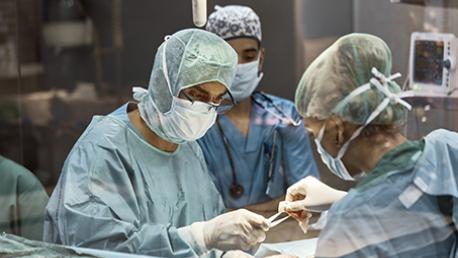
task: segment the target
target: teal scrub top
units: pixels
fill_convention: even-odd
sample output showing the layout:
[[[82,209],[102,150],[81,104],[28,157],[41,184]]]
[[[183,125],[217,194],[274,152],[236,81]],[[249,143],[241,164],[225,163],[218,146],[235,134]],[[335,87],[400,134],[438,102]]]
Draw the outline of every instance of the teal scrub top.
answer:
[[[165,257],[191,257],[199,255],[194,246],[180,237],[177,228],[183,227],[197,221],[206,221],[221,213],[224,208],[221,198],[209,175],[199,146],[194,142],[182,144],[172,153],[162,151],[150,145],[133,129],[127,116],[127,104],[107,116],[96,116],[74,146],[66,160],[57,186],[52,195],[46,211],[44,240],[60,244]]]

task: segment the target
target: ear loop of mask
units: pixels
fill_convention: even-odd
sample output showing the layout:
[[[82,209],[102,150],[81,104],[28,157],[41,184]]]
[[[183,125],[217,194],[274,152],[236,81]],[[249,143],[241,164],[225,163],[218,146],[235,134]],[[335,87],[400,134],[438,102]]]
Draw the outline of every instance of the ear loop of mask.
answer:
[[[162,61],[163,75],[165,79],[170,93],[172,97],[174,96],[172,92],[171,87],[170,79],[168,75],[168,70],[166,61],[166,50],[168,42],[171,36],[169,35],[164,38],[164,43],[162,55]]]

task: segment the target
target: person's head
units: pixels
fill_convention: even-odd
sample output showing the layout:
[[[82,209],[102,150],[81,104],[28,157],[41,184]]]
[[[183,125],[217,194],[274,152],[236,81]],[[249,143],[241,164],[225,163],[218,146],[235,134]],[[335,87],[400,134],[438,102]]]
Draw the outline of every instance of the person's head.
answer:
[[[207,31],[214,33],[228,42],[238,54],[238,67],[235,80],[231,88],[235,99],[239,102],[249,97],[259,83],[262,78],[263,65],[265,50],[262,46],[262,39],[261,24],[258,15],[249,7],[237,5],[229,5],[223,7],[217,6],[215,11],[209,16],[206,28]]]
[[[178,144],[183,142],[195,140],[203,136],[213,124],[216,118],[216,107],[222,103],[232,101],[229,87],[232,83],[235,73],[237,62],[237,55],[230,45],[220,38],[213,34],[200,29],[187,29],[178,32],[167,38],[158,49],[154,62],[149,83],[148,91],[134,88],[134,98],[139,101],[139,110],[141,116],[151,130],[165,140]]]
[[[346,152],[355,151],[365,152],[363,149],[356,150],[351,148],[359,142],[370,148],[371,144],[378,144],[390,137],[395,137],[399,132],[399,127],[405,122],[406,110],[410,106],[397,96],[401,91],[400,87],[393,81],[391,75],[392,61],[391,52],[385,42],[379,38],[368,34],[350,34],[339,39],[319,56],[306,70],[297,88],[295,99],[297,109],[304,118],[304,125],[309,130],[316,140],[318,150],[323,160],[333,172],[343,179],[352,180],[353,176],[362,172],[358,167],[361,160],[350,160],[345,157]],[[346,171],[345,166],[348,170],[349,175]]]

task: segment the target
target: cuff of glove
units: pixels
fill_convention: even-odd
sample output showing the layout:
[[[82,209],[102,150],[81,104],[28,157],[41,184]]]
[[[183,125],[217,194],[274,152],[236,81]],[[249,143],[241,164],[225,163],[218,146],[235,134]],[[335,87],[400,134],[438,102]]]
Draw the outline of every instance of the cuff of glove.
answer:
[[[192,224],[191,225],[179,228],[178,229],[178,233],[182,239],[186,241],[193,249],[197,254],[199,256],[203,255],[209,251],[205,244],[203,231],[204,223],[205,222],[196,222]]]

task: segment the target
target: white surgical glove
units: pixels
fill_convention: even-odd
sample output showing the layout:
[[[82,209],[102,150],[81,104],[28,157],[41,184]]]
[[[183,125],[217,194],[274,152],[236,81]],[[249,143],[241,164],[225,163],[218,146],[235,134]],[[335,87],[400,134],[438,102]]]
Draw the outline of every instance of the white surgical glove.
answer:
[[[307,211],[307,207],[326,205],[334,203],[344,197],[347,193],[344,191],[337,190],[328,186],[312,176],[308,176],[289,187],[284,201],[280,202],[278,210],[281,212],[286,212],[298,221],[302,230],[306,233],[309,219],[311,218],[311,214]]]
[[[183,239],[193,246],[195,251],[200,255],[212,249],[218,249],[223,251],[234,250],[247,250],[256,245],[264,241],[266,237],[266,232],[269,228],[269,223],[267,219],[259,215],[244,209],[240,209],[232,212],[225,213],[205,222],[197,222],[185,227],[179,228],[178,232]]]

